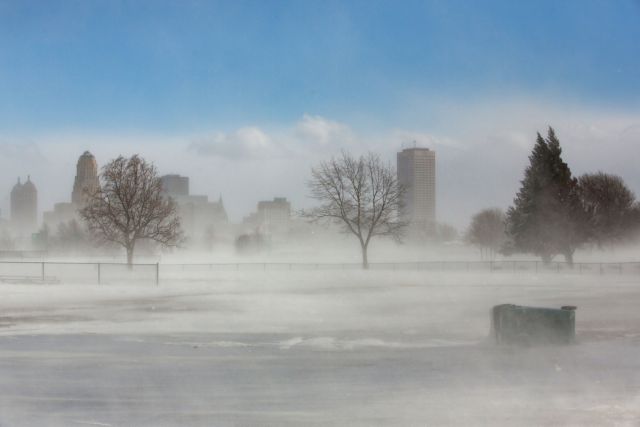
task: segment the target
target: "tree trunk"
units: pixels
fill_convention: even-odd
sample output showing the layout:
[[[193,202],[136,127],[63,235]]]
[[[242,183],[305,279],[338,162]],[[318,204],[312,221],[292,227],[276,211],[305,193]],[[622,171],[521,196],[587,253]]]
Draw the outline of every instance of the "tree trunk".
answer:
[[[563,253],[566,262],[568,263],[569,267],[573,268],[573,255],[574,251],[569,249],[570,250],[565,251],[564,255]]]
[[[367,253],[367,246],[365,245],[361,245],[362,251],[362,266],[365,270],[369,268],[368,258]]]
[[[132,245],[126,247],[128,269],[131,270],[133,269],[133,264],[134,246]]]

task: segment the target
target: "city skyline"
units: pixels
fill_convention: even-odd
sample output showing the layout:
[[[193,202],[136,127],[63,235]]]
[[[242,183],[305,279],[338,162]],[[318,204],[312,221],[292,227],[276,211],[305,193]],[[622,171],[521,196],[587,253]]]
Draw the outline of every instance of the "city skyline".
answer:
[[[99,168],[95,156],[88,150],[78,157],[76,165],[76,171],[71,193],[71,201],[59,200],[54,203],[54,209],[49,211],[38,209],[38,193],[28,174],[24,184],[19,176],[17,182],[13,186],[10,193],[10,210],[8,220],[19,229],[24,228],[27,222],[31,231],[35,231],[41,223],[55,228],[60,224],[78,218],[76,210],[84,204],[84,191],[91,191],[99,186]],[[164,174],[158,176],[166,196],[172,197],[181,208],[188,206],[187,210],[197,209],[198,221],[228,222],[227,216],[221,194],[216,202],[208,201],[208,196],[191,194],[189,182],[190,177],[177,174]],[[290,212],[290,207],[285,197],[274,197],[273,201],[269,200],[257,200],[257,207],[260,214],[261,205],[267,205],[285,203],[287,207],[286,211]],[[247,218],[255,213],[247,212],[237,224],[245,222]],[[193,217],[195,212],[182,212],[189,215]],[[192,218],[186,222],[194,222]],[[277,219],[282,222],[282,217]]]
[[[16,176],[30,173],[37,182],[51,186],[39,204],[46,211],[65,196],[69,179],[57,173],[70,167],[78,152],[88,149],[103,160],[139,153],[165,173],[187,174],[192,178],[195,192],[214,198],[223,193],[230,218],[238,220],[253,208],[253,200],[266,200],[285,193],[294,206],[308,207],[312,204],[303,182],[316,162],[343,149],[356,153],[375,151],[392,164],[403,144],[414,142],[439,152],[438,218],[462,229],[477,210],[490,206],[505,208],[511,203],[537,131],[555,127],[574,174],[600,170],[621,175],[634,191],[640,192],[640,178],[633,159],[640,155],[640,56],[639,3],[629,0],[614,3],[545,1],[532,4],[493,1],[490,8],[453,2],[375,2],[365,8],[358,2],[329,2],[319,5],[297,2],[275,2],[273,6],[244,3],[173,2],[0,2],[0,93],[0,183],[6,196]],[[3,196],[0,207],[7,213],[9,197]],[[232,183],[226,178],[233,173],[239,177]]]

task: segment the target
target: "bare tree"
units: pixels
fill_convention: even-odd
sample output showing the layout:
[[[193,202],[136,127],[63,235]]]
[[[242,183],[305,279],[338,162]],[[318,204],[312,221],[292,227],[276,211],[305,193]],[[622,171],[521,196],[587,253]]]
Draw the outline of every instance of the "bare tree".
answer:
[[[485,251],[489,259],[493,259],[506,241],[505,220],[506,218],[504,212],[497,207],[492,209],[485,209],[475,214],[472,218],[471,223],[465,237],[468,243],[477,246],[480,250],[482,259],[485,259]]]
[[[88,193],[85,207],[79,211],[92,235],[101,243],[111,242],[122,246],[126,249],[128,265],[132,265],[136,243],[142,239],[147,239],[165,246],[177,246],[182,239],[182,232],[175,202],[163,194],[160,180],[153,164],[148,163],[136,154],[130,158],[118,157],[103,167],[100,176],[100,187]]]
[[[634,232],[640,228],[640,210],[634,194],[627,186],[620,176],[599,172],[592,174],[584,174],[578,180],[578,190],[581,202],[587,216],[587,230],[588,238],[600,247],[620,242],[632,237]]]
[[[395,171],[390,165],[385,165],[377,155],[372,153],[356,158],[343,151],[341,156],[322,163],[316,168],[312,168],[312,178],[308,183],[313,198],[320,201],[321,205],[303,214],[313,220],[328,220],[341,225],[346,233],[351,233],[357,237],[361,247],[363,268],[368,269],[368,259],[367,254],[369,243],[374,236],[390,236],[399,240],[403,228],[406,224],[398,219],[398,212],[401,205],[404,189],[399,185]]]

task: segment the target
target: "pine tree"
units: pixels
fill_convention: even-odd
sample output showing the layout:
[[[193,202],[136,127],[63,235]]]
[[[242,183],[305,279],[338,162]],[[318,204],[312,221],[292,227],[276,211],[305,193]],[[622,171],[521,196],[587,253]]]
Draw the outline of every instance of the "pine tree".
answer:
[[[562,152],[559,141],[553,129],[549,128],[546,140],[538,132],[536,143],[529,158],[530,164],[525,171],[525,178],[521,181],[522,185],[514,200],[514,205],[507,213],[507,230],[513,250],[520,252],[532,253],[541,257],[544,262],[548,263],[558,254],[562,254],[567,262],[572,263],[574,250],[584,242],[583,223],[583,216],[577,190],[577,180],[572,177],[569,167],[561,158]]]

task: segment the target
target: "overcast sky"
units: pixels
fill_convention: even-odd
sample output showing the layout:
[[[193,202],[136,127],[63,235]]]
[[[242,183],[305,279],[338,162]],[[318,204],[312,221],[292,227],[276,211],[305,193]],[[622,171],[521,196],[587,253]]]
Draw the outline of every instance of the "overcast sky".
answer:
[[[463,228],[474,211],[488,206],[508,207],[516,191],[537,131],[553,125],[564,149],[564,157],[575,174],[600,170],[621,175],[638,194],[640,187],[640,2],[634,0],[604,1],[434,1],[430,2],[232,1],[0,1],[0,199],[3,213],[8,212],[8,194],[17,177],[31,174],[40,192],[40,209],[50,209],[55,201],[69,201],[77,157],[88,148],[102,164],[119,154],[139,153],[157,163],[161,173],[178,173],[190,176],[193,193],[223,198],[233,221],[251,212],[258,200],[286,195],[297,208],[311,205],[305,186],[310,166],[344,148],[357,153],[373,149],[395,163],[395,152],[414,141],[437,151],[438,219]]]

